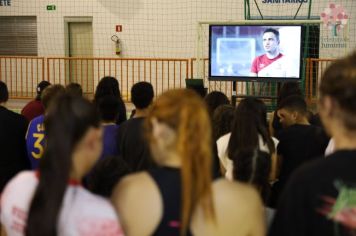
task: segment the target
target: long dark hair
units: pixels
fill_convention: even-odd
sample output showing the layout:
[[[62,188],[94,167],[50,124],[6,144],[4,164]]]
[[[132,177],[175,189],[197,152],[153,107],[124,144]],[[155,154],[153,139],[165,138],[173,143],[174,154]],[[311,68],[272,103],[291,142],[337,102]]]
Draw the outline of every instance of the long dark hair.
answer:
[[[256,186],[264,196],[268,191],[268,177],[271,166],[271,154],[275,152],[275,147],[272,139],[268,131],[267,124],[267,110],[265,105],[261,100],[254,98],[246,98],[240,102],[235,112],[231,135],[228,146],[228,157],[234,162],[234,171],[233,175],[235,179],[250,183]],[[266,143],[270,153],[261,152],[259,148],[259,135],[261,135],[264,143]]]
[[[98,113],[94,106],[88,101],[81,97],[64,94],[56,99],[50,106],[44,122],[47,141],[45,151],[39,166],[39,182],[29,209],[26,231],[26,236],[39,235],[57,235],[57,225],[60,209],[67,185],[72,164],[72,154],[75,147],[85,134],[90,127],[99,127],[100,121]]]
[[[118,101],[119,105],[119,111],[118,118],[116,123],[119,124],[127,120],[126,113],[126,108],[123,100],[120,93],[119,84],[116,78],[110,76],[106,76],[101,79],[97,85],[94,97],[94,103],[98,104],[99,100],[104,97],[107,96],[111,96],[115,97]]]

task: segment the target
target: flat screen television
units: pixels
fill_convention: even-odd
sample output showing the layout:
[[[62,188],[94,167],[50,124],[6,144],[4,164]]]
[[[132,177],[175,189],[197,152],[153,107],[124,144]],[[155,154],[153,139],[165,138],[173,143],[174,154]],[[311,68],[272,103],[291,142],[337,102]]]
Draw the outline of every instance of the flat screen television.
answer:
[[[257,81],[261,82],[282,81],[299,81],[301,77],[302,67],[302,45],[303,29],[302,25],[258,25],[253,24],[249,25],[209,25],[209,80],[228,81]]]

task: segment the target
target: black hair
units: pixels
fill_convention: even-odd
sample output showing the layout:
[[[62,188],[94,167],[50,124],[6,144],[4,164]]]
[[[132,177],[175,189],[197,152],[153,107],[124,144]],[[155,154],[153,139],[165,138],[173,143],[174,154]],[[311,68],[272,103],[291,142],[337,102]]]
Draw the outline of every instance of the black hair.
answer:
[[[337,104],[340,108],[340,112],[338,114],[345,126],[346,127],[351,130],[356,130],[356,50],[353,53],[346,57],[338,60],[332,63],[325,71],[322,77],[320,84],[320,89],[321,99],[324,96],[328,96],[332,98]]]
[[[118,98],[114,97],[115,96],[107,95],[109,96],[105,96],[99,99],[98,103],[98,107],[101,118],[102,121],[106,121],[106,122],[110,121],[114,121],[115,122],[118,116],[119,112],[119,103]]]
[[[40,161],[39,170],[39,182],[34,194],[34,196],[29,208],[26,231],[26,236],[39,235],[57,235],[57,225],[60,211],[64,195],[66,190],[72,164],[72,154],[77,144],[83,137],[90,127],[99,127],[100,124],[99,115],[93,104],[81,97],[76,97],[66,94],[62,94],[52,103],[44,120],[46,140],[46,146],[44,154]]]
[[[151,83],[147,82],[139,82],[135,84],[134,84],[131,89],[131,99],[136,108],[140,109],[144,109],[148,107],[151,103],[153,99],[154,95],[154,91],[152,86]]]
[[[121,99],[121,94],[119,88],[119,84],[116,78],[110,76],[106,76],[101,79],[97,85],[94,97],[94,101],[97,101],[102,97],[109,95],[111,95],[119,98],[120,97]]]
[[[0,103],[4,103],[8,101],[9,95],[8,89],[6,83],[2,81],[0,81]]]
[[[278,106],[278,110],[283,108],[290,111],[296,111],[302,115],[309,117],[308,116],[307,105],[303,97],[298,95],[291,95],[293,96],[289,96],[282,100]]]
[[[205,97],[205,101],[208,107],[209,114],[212,116],[216,108],[221,105],[225,105],[230,104],[230,102],[226,95],[223,93],[219,91],[212,91]]]
[[[254,98],[247,98],[242,100],[236,108],[234,120],[233,122],[231,136],[228,145],[228,157],[234,162],[234,178],[237,179],[244,180],[248,179],[252,183],[260,190],[261,194],[264,194],[268,192],[266,183],[268,183],[268,175],[265,174],[267,171],[269,175],[271,164],[271,154],[275,152],[275,147],[272,139],[268,131],[267,118],[267,109],[265,105],[261,100]],[[259,136],[261,136],[264,143],[266,143],[269,150],[268,158],[260,151],[259,142]],[[262,196],[264,199],[268,196]]]
[[[79,83],[76,83],[72,82],[68,84],[65,88],[67,92],[68,93],[74,96],[83,96],[83,92],[82,87]]]
[[[115,185],[119,182],[121,178],[130,173],[131,171],[128,165],[122,158],[115,156],[109,156],[99,160],[94,167],[91,172],[87,179],[88,189],[92,192],[99,195],[109,198]]]
[[[281,101],[287,97],[293,95],[297,95],[301,96],[303,95],[298,82],[286,82],[285,84],[284,82],[278,92],[277,103],[277,107]]]
[[[274,34],[275,35],[278,42],[280,41],[279,38],[280,35],[278,30],[273,28],[267,28],[265,31],[264,29],[263,36],[264,34],[269,32]]]
[[[123,100],[122,99],[121,94],[119,88],[119,84],[116,78],[110,76],[106,76],[101,79],[98,84],[94,95],[94,103],[98,104],[99,99],[105,96],[113,96],[117,98],[119,102],[119,116],[116,123],[119,124],[127,120],[126,113],[126,108]]]
[[[51,83],[47,81],[44,80],[40,82],[37,86],[36,91],[37,93],[36,100],[40,101],[41,99],[41,95],[42,93],[45,89],[46,88],[51,85]]]
[[[215,141],[221,137],[222,136],[230,132],[231,132],[232,123],[234,116],[234,107],[231,105],[220,105],[220,106],[216,108],[213,114],[212,122],[213,124],[213,136]]]

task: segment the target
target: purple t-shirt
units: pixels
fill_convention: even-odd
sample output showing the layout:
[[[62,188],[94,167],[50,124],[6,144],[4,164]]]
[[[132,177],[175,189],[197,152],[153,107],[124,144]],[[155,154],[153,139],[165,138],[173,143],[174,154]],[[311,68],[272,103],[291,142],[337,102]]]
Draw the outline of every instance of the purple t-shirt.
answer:
[[[117,130],[119,126],[115,124],[108,124],[103,126],[104,127],[103,142],[103,149],[100,159],[105,157],[108,156],[118,155],[118,150],[116,142]]]

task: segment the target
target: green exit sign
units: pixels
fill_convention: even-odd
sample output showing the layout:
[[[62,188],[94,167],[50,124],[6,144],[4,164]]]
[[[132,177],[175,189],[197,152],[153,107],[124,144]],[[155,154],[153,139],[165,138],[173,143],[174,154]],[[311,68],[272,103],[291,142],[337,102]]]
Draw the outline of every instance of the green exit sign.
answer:
[[[56,6],[54,5],[47,5],[47,10],[50,11],[56,10]]]

